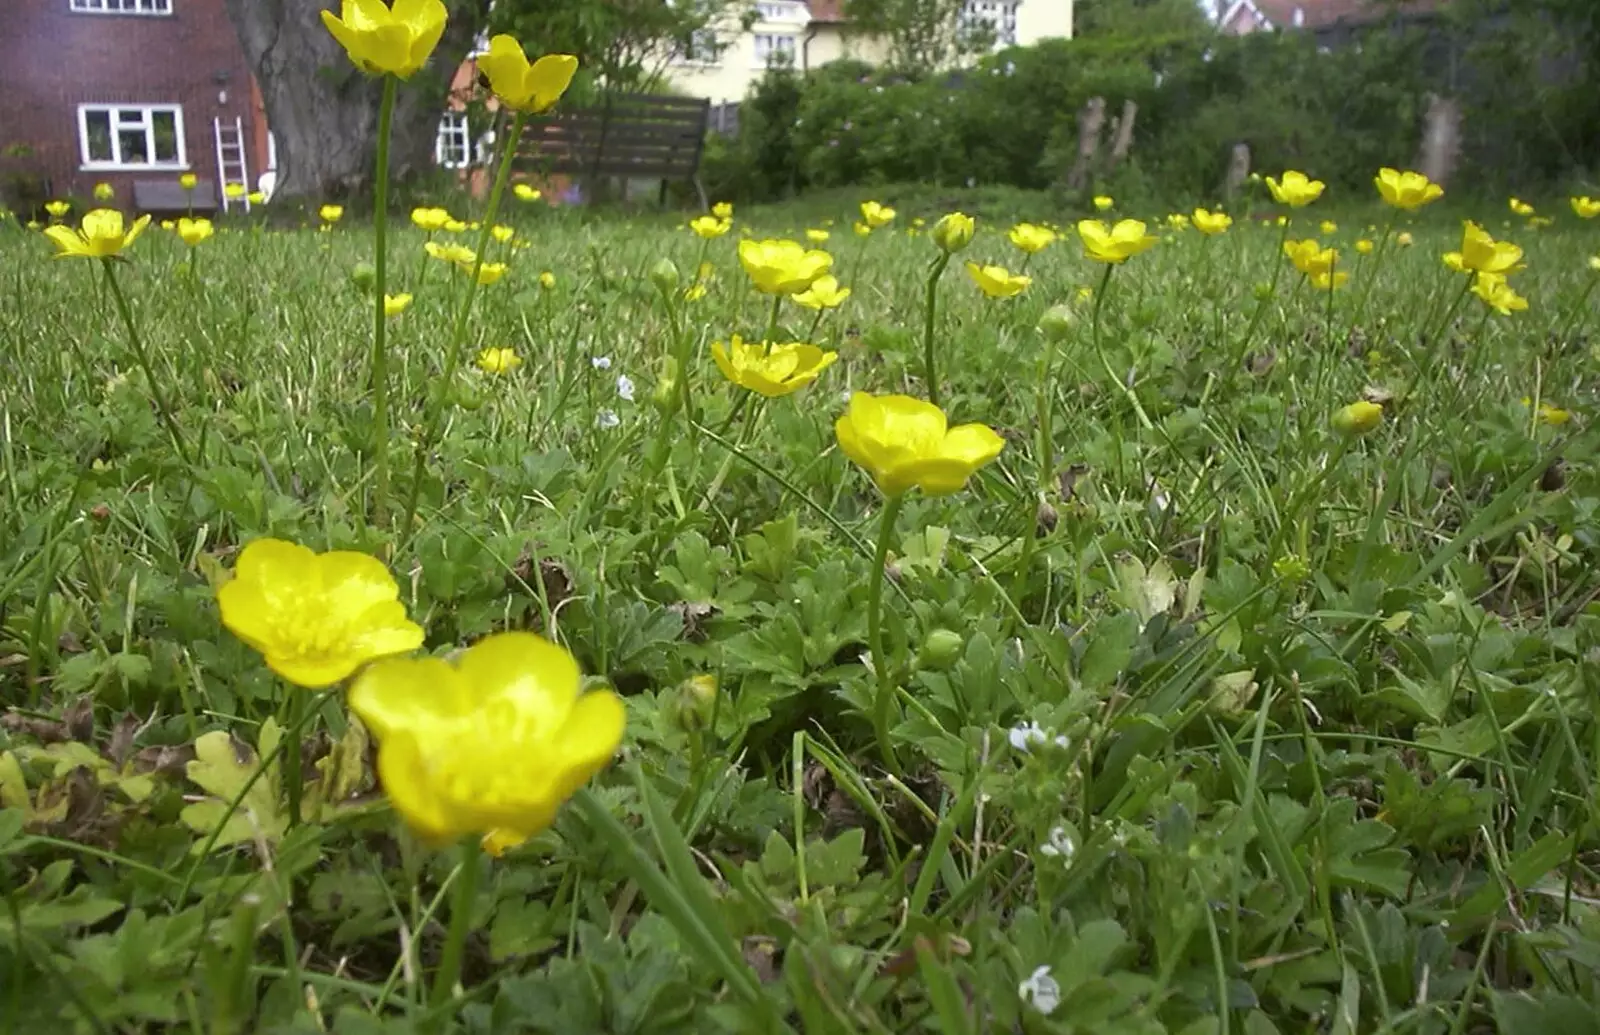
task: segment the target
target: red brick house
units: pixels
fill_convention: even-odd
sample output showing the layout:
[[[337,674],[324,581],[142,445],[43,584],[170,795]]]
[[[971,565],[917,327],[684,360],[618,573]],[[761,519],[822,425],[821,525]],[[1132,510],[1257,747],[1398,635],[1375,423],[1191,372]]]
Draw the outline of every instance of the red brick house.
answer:
[[[221,0],[5,0],[0,23],[0,188],[16,199],[30,184],[48,196],[88,198],[97,183],[111,184],[122,207],[132,207],[135,182],[170,181],[190,171],[219,195],[223,182],[245,182],[252,190],[273,161],[259,95]],[[219,158],[219,134],[227,149]]]

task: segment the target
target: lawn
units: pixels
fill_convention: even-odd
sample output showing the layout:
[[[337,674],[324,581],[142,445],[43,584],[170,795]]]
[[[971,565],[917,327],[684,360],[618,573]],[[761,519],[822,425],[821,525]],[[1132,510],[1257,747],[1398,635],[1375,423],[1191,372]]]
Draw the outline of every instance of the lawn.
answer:
[[[370,223],[286,229],[235,218],[194,248],[154,225],[113,263],[60,259],[40,233],[0,224],[0,589],[0,1011],[26,1032],[1068,1033],[1539,1032],[1600,1027],[1595,766],[1600,760],[1600,481],[1594,468],[1600,224],[1562,213],[1551,227],[1482,210],[1487,231],[1526,250],[1509,284],[1528,307],[1497,313],[1440,256],[1462,248],[1461,212],[1388,210],[1372,195],[1285,209],[1258,190],[1214,237],[1143,211],[1159,243],[1117,265],[1087,259],[1071,214],[1039,198],[887,190],[896,217],[867,236],[853,230],[864,191],[734,214],[729,232],[703,241],[678,214],[623,219],[507,200],[485,258],[509,268],[464,306],[471,276],[423,244],[477,246],[479,234],[390,225],[389,291],[414,300],[387,321],[388,415],[374,413]],[[461,670],[391,661],[317,680],[225,627],[217,599],[252,589],[240,550],[264,538],[371,555],[436,658],[509,631],[537,634],[571,652],[595,706],[614,690],[626,715],[620,751],[561,771],[578,750],[514,709],[452,726],[429,711]],[[882,419],[893,444],[870,448],[887,495],[838,442],[873,430],[859,393],[935,396],[953,424],[987,424],[1004,448],[903,492],[890,468],[918,445],[899,410]],[[850,297],[821,311],[758,290],[737,255],[743,236],[805,238],[811,228]],[[729,382],[712,353],[734,335],[838,353],[814,378],[767,370],[795,391],[770,398]],[[551,824],[481,848],[474,803],[567,776]],[[249,606],[280,610],[311,653],[344,634],[304,597],[262,594]],[[347,705],[380,669],[423,720],[359,721]],[[938,219],[963,205],[978,216],[975,237],[928,290]],[[1284,238],[1338,247],[1328,291],[1283,259]],[[1007,239],[1015,217],[1060,221],[1061,237],[1029,257]],[[1015,298],[986,298],[967,259],[1033,278]],[[456,787],[464,804],[429,828],[411,799]],[[399,755],[452,735],[456,758],[431,770]]]

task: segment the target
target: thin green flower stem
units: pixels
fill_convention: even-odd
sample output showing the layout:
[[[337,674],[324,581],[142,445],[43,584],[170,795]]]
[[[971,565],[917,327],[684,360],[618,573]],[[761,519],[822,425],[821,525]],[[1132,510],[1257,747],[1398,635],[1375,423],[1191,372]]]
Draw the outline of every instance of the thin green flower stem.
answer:
[[[126,298],[113,272],[114,256],[102,259],[106,281],[136,357],[138,363],[145,376],[159,415],[173,440],[176,451],[185,465],[192,465],[192,461],[171,405],[165,394],[161,381],[157,378],[148,353],[139,334]]]
[[[389,425],[388,392],[389,385],[385,303],[387,280],[387,222],[390,139],[397,88],[395,76],[385,75],[379,115],[378,138],[374,192],[374,242],[375,254],[374,309],[375,313],[370,375],[373,398],[373,424],[371,446],[373,457],[373,494],[371,510],[374,523],[381,527],[387,520],[389,487]]]
[[[1283,249],[1293,219],[1286,219],[1281,229],[1277,248],[1273,258],[1273,273],[1268,292],[1260,299],[1242,340],[1235,353],[1233,367],[1236,370],[1243,364],[1267,306],[1274,297],[1285,262]]]
[[[777,333],[782,303],[785,296],[779,292],[773,297],[768,324],[762,340],[764,349],[773,344]]]
[[[812,344],[816,344],[816,333],[827,311],[820,307],[816,311],[815,315],[811,323],[804,341]]]
[[[1101,310],[1116,264],[1107,263],[1096,291],[1091,320],[1093,347],[1107,375],[1115,386],[1131,405],[1142,428],[1146,430],[1154,430],[1155,426],[1144,409],[1136,393],[1112,367],[1104,350],[1101,332]]]
[[[302,767],[302,738],[299,731],[306,720],[305,711],[305,691],[284,682],[287,711],[286,728],[295,732],[288,736],[283,774],[288,796],[290,830],[302,823],[301,806],[303,786]]]
[[[450,923],[441,959],[428,1001],[430,1006],[436,1008],[451,999],[460,976],[466,941],[471,925],[472,908],[476,895],[480,868],[481,836],[474,834],[463,838],[460,845],[461,861],[451,909]]]
[[[1578,336],[1586,327],[1589,315],[1587,303],[1591,295],[1600,283],[1600,273],[1596,273],[1580,295],[1573,309],[1569,311],[1566,321],[1570,326],[1567,337],[1568,341],[1576,340]],[[1571,323],[1576,318],[1576,324]]]
[[[1364,280],[1361,294],[1352,314],[1351,329],[1358,327],[1366,312],[1366,307],[1379,274],[1384,256],[1399,214],[1399,210],[1391,208],[1390,214],[1377,247],[1372,256],[1371,268]]]
[[[445,405],[464,351],[467,319],[475,299],[484,253],[492,236],[492,227],[509,178],[512,165],[526,121],[526,113],[518,111],[513,119],[507,142],[482,219],[475,259],[463,297],[456,313],[445,365],[440,378],[440,390],[430,397],[424,418],[423,431],[418,439],[414,458],[412,482],[408,491],[401,528],[408,531],[415,515],[428,454],[440,433]]]
[[[1425,373],[1423,363],[1429,356],[1437,341],[1438,336],[1450,325],[1456,311],[1470,292],[1476,279],[1476,273],[1466,278],[1462,289],[1446,309],[1444,316],[1434,333],[1425,335],[1419,344],[1419,358],[1413,365],[1415,369],[1412,378],[1406,385],[1399,397],[1402,401],[1408,399]]]
[[[891,740],[889,727],[895,699],[890,660],[884,648],[882,625],[882,594],[889,542],[904,498],[904,493],[887,497],[884,503],[869,581],[868,613],[869,637],[872,665],[877,677],[877,691],[874,699],[873,722],[882,759],[891,775],[900,771]]]
[[[940,406],[935,360],[934,337],[938,284],[951,259],[951,253],[942,251],[932,264],[926,286],[924,322],[924,373],[928,398],[933,405]]]

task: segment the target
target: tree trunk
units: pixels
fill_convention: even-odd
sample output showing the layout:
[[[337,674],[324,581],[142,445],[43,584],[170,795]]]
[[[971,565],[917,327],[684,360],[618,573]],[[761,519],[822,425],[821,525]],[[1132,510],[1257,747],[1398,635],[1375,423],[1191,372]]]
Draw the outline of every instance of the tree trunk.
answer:
[[[274,197],[325,200],[368,195],[374,171],[382,80],[358,71],[321,22],[320,11],[337,6],[328,0],[225,0],[226,8],[261,91],[269,126],[275,138],[279,172]],[[394,116],[390,154],[391,179],[402,180],[433,167],[433,153],[440,113],[445,109],[451,81],[486,18],[489,0],[454,0],[446,31],[425,68],[399,87]]]
[[[1076,159],[1067,177],[1067,188],[1074,193],[1086,191],[1089,187],[1095,158],[1098,151],[1105,120],[1105,100],[1100,97],[1091,97],[1078,116],[1078,139]]]
[[[1110,169],[1115,170],[1127,157],[1130,152],[1134,137],[1134,130],[1138,108],[1137,102],[1127,98],[1124,103],[1121,115],[1116,122],[1116,128],[1113,134],[1113,145],[1110,158]]]

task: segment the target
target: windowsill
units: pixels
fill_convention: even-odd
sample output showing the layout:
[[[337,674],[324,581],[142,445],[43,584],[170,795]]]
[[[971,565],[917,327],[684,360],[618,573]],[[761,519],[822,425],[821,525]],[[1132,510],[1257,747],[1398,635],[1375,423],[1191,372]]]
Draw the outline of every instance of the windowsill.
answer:
[[[145,18],[170,18],[174,16],[174,11],[159,12],[153,11],[110,11],[69,9],[69,14],[93,17],[105,17],[109,18],[122,17]]]
[[[670,62],[672,67],[696,70],[712,70],[721,67],[721,61],[702,61],[690,59],[681,59]]]
[[[180,164],[139,164],[135,165],[106,162],[81,163],[78,171],[85,172],[176,172],[180,173],[192,170],[192,166],[186,163]]]

